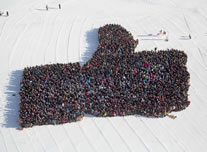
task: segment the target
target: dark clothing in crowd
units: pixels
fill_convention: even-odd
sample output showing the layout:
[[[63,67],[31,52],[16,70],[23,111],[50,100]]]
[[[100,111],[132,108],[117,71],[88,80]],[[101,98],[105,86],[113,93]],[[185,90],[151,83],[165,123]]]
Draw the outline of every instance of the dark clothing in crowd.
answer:
[[[188,93],[190,76],[186,68],[187,56],[183,51],[173,49],[169,50],[149,51],[144,51],[136,53],[134,51],[138,43],[126,29],[119,25],[110,24],[99,28],[98,32],[99,44],[97,49],[90,60],[81,67],[79,63],[56,64],[32,67],[28,67],[24,69],[20,92],[21,99],[20,104],[20,123],[22,127],[30,127],[34,125],[59,124],[81,120],[84,114],[90,114],[101,117],[112,116],[121,116],[138,114],[144,116],[163,117],[173,111],[179,111],[185,109],[190,103],[188,100]]]

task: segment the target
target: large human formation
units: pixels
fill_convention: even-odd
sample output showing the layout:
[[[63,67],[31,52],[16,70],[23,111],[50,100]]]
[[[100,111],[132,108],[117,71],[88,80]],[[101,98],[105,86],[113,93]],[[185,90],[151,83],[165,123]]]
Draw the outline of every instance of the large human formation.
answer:
[[[120,25],[110,24],[99,28],[98,32],[99,44],[97,49],[90,60],[81,67],[79,63],[57,64],[29,67],[24,69],[20,92],[21,99],[20,104],[20,123],[23,128],[27,127],[31,127],[35,125],[56,124],[60,124],[68,122],[78,121],[86,114],[90,114],[101,117],[114,116],[121,116],[138,114],[144,116],[163,117],[173,111],[179,111],[184,109],[191,103],[188,100],[188,93],[190,76],[186,68],[187,56],[184,52],[175,49],[154,51],[144,51],[136,53],[134,52],[139,40],[134,40],[133,35]]]

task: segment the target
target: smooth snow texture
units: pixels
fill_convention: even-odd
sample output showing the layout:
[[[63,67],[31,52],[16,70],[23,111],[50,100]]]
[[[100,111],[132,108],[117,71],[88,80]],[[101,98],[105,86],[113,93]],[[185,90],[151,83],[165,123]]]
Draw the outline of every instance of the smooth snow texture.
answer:
[[[207,84],[206,80],[207,76],[207,1],[203,0],[135,0],[39,0],[22,0],[17,2],[14,0],[0,0],[0,11],[9,11],[10,15],[9,17],[0,16],[0,152],[97,152],[129,152],[133,151],[148,152],[178,152],[182,151],[191,152],[198,152],[206,150],[207,138],[207,100]],[[120,24],[132,33],[135,39],[139,37],[140,43],[135,51],[149,50],[158,47],[159,49],[174,48],[184,50],[188,56],[187,66],[191,77],[190,83],[189,98],[192,104],[184,111],[172,113],[178,117],[174,120],[167,117],[162,119],[155,119],[136,116],[105,118],[97,118],[89,115],[79,122],[55,126],[38,126],[20,131],[16,129],[20,126],[17,122],[18,118],[19,102],[20,98],[18,94],[20,88],[19,84],[24,67],[44,64],[76,62],[79,61],[83,64],[88,60],[96,49],[98,42],[97,31],[99,27],[109,23],[113,23]],[[163,41],[162,37],[151,37],[147,34],[157,34],[161,29],[166,30],[169,36],[169,42]],[[45,4],[49,3],[49,11],[45,11]],[[58,9],[58,3],[62,3],[62,10]],[[190,32],[192,36],[192,40],[187,39]]]

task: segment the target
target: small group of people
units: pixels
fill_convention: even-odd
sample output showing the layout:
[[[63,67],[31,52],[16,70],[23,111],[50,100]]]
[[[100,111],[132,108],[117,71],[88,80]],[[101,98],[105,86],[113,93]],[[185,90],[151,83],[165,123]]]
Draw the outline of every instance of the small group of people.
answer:
[[[159,35],[165,38],[163,39],[166,41],[168,41],[168,33],[165,31],[161,29],[159,32],[158,34],[157,32],[158,37]]]
[[[5,12],[0,11],[0,16],[3,16]],[[6,12],[6,16],[8,17],[9,16],[9,12],[7,10]]]
[[[157,35],[162,35],[162,36],[167,34],[166,31],[165,31],[161,29],[158,34],[157,32]]]
[[[49,7],[47,3],[45,7],[46,7],[46,10],[49,10]],[[58,8],[61,9],[61,4],[58,4]]]
[[[191,103],[188,99],[188,93],[190,76],[187,70],[186,64],[187,60],[187,56],[184,52],[175,49],[165,50],[154,50],[135,53],[135,49],[139,42],[133,38],[132,34],[120,25],[114,24],[108,24],[99,28],[98,32],[99,44],[91,59],[81,67],[79,63],[57,64],[28,67],[24,69],[20,92],[21,101],[20,102],[20,118],[19,122],[23,128],[36,125],[55,124],[59,124],[81,120],[85,114],[91,114],[98,117],[119,116],[133,115],[137,114],[149,117],[164,117],[173,111],[179,111],[184,109]]]

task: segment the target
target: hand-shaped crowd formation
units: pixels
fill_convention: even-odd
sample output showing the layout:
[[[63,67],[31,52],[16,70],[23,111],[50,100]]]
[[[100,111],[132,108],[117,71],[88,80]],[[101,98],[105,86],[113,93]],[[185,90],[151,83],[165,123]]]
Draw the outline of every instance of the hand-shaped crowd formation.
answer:
[[[134,40],[130,32],[119,25],[110,24],[102,27],[98,30],[99,44],[97,50],[89,61],[81,67],[79,63],[56,64],[32,67],[28,67],[24,69],[20,92],[21,99],[20,104],[20,118],[19,122],[22,127],[31,127],[35,125],[58,124],[80,120],[85,114],[90,114],[101,117],[133,115],[137,114],[145,116],[163,117],[172,111],[179,111],[185,109],[190,103],[188,99],[189,80],[190,76],[186,68],[187,56],[183,51],[179,51],[174,49],[168,50],[134,52],[135,48],[138,44],[138,40]]]

